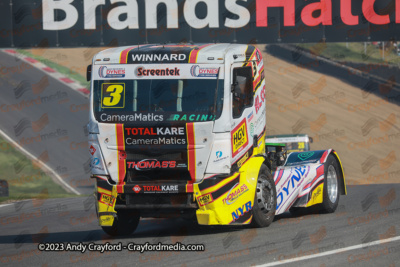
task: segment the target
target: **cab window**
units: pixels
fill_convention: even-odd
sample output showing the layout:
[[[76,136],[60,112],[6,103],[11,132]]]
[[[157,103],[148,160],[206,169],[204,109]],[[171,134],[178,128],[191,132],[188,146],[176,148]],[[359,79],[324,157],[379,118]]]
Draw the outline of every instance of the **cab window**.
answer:
[[[242,67],[240,68],[234,68],[233,71],[232,97],[232,114],[233,118],[239,118],[243,112],[246,107],[251,107],[253,102],[252,69],[251,67]]]

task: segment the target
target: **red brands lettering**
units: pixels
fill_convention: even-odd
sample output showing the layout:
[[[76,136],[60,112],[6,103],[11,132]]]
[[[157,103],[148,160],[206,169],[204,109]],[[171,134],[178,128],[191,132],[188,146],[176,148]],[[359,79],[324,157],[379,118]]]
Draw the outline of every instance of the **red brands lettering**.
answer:
[[[256,0],[256,27],[268,27],[268,8],[283,8],[283,13],[284,17],[283,20],[284,26],[295,26],[295,13],[295,0]],[[301,12],[301,19],[306,26],[316,26],[320,24],[325,25],[332,25],[332,0],[320,0],[320,2],[311,3],[304,6]],[[362,0],[362,12],[364,16],[370,23],[378,25],[390,24],[390,19],[389,14],[382,15],[377,13],[374,8],[374,5],[377,0]],[[340,17],[344,24],[349,25],[355,25],[359,24],[359,17],[352,14],[352,0],[340,0]],[[395,19],[396,23],[400,23],[400,0],[396,0],[396,17]],[[314,12],[319,12],[319,16],[315,17],[313,16]]]

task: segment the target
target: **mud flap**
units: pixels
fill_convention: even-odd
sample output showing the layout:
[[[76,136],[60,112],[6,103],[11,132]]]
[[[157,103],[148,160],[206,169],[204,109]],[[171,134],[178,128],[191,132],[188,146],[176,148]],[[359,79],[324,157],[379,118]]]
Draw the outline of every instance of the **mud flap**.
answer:
[[[205,179],[200,184],[194,184],[193,189],[199,208],[196,213],[198,223],[202,225],[219,225],[242,224],[247,224],[251,223],[252,215],[252,210],[259,171],[264,161],[264,157],[252,157],[244,163],[238,172],[228,177],[221,177],[215,176]]]
[[[118,195],[117,191],[116,186],[109,185],[107,181],[102,180],[96,177],[96,185],[97,203],[96,208],[97,206],[97,214],[100,226],[112,226],[115,218],[116,218],[117,214],[114,208],[115,208],[116,200]]]

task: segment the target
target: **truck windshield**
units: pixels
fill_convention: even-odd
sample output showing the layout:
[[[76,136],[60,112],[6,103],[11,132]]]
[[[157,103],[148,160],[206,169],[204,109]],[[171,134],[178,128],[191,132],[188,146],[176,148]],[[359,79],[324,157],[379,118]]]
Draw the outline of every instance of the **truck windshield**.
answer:
[[[139,79],[137,80],[95,80],[93,85],[94,91],[94,112],[96,120],[100,122],[110,122],[114,123],[133,122],[180,121],[185,122],[212,121],[219,118],[222,112],[224,79],[167,79],[163,80],[159,79]]]

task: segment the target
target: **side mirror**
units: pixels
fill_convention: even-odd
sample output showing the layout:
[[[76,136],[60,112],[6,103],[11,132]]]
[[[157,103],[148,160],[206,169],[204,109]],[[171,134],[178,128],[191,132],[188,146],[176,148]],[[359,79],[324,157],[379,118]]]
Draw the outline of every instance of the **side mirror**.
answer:
[[[309,137],[309,142],[312,143],[313,143],[313,138],[311,137]]]
[[[87,70],[86,77],[87,81],[90,81],[91,80],[92,66],[93,65],[89,65],[87,66]]]

